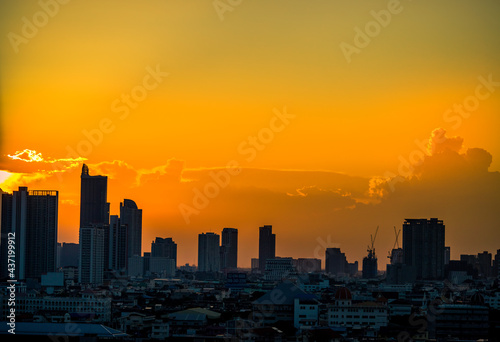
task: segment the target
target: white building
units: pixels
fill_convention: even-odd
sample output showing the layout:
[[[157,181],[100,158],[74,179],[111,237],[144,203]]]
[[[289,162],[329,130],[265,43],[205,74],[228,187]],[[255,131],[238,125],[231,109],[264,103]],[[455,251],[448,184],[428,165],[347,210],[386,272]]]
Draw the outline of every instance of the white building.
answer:
[[[319,318],[319,305],[318,301],[314,299],[308,298],[304,296],[304,298],[298,297],[294,299],[294,327],[303,330],[314,326],[318,326]]]
[[[27,293],[18,293],[16,297],[16,313],[29,313],[34,314],[42,310],[58,312],[66,312],[70,314],[77,314],[92,315],[94,322],[111,322],[111,298],[107,297],[96,296],[90,291],[84,291],[81,296],[75,297],[62,297],[40,296],[33,292]],[[9,308],[7,304],[8,297],[3,295],[2,302],[2,307],[7,310]],[[5,316],[8,314],[4,312]]]
[[[328,309],[328,325],[334,327],[338,327],[340,326],[350,328],[365,327],[369,327],[375,330],[379,330],[382,326],[387,326],[388,322],[388,309],[385,301],[377,301],[356,303],[352,304],[352,296],[350,291],[344,287],[338,289],[335,296],[335,304]]]

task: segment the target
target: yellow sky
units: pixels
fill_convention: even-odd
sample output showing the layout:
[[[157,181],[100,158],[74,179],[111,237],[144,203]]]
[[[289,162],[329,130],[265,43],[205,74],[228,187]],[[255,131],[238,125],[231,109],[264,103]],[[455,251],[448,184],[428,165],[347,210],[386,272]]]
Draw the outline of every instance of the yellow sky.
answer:
[[[444,218],[461,225],[451,237],[459,250],[467,250],[464,219],[455,217],[454,212],[477,218],[479,213],[471,209],[464,213],[454,207],[423,209],[411,201],[424,195],[401,190],[408,199],[396,203],[384,198],[375,209],[363,207],[375,199],[369,197],[369,179],[401,174],[402,162],[416,156],[436,128],[445,128],[448,137],[463,137],[461,156],[466,159],[467,148],[480,147],[494,156],[484,178],[498,177],[500,149],[498,138],[500,96],[500,44],[498,40],[500,4],[496,1],[372,1],[368,2],[240,1],[77,1],[48,0],[1,4],[0,76],[2,135],[0,180],[13,173],[0,187],[9,191],[23,185],[60,190],[60,241],[77,241],[79,170],[83,158],[97,170],[124,175],[110,180],[109,195],[114,214],[123,198],[132,198],[144,211],[143,250],[148,251],[155,236],[172,236],[179,244],[180,261],[195,263],[196,234],[206,231],[221,231],[224,226],[238,227],[249,244],[241,247],[241,265],[249,265],[249,258],[257,256],[257,227],[273,223],[278,231],[278,253],[293,256],[312,256],[317,237],[334,234],[353,259],[362,259],[371,230],[384,221],[388,228],[378,236],[385,250],[393,246],[392,225],[400,226],[406,215]],[[244,169],[261,171],[231,178],[231,185],[224,189],[187,225],[178,208],[181,203],[192,205],[193,187],[203,189],[209,168],[222,168],[235,159]],[[47,160],[82,157],[75,165],[13,160],[7,156],[26,149],[35,150]],[[277,111],[294,116],[268,136]],[[445,189],[477,189],[475,196],[482,196],[477,183],[449,184]],[[308,243],[302,250],[300,233],[307,225],[315,225]],[[481,225],[489,226],[497,217],[486,215]],[[266,142],[253,146],[249,137],[258,136]],[[478,241],[471,252],[489,247]],[[309,189],[309,196],[297,195],[296,189]],[[136,173],[148,180],[137,187]],[[460,115],[457,105],[471,109]],[[50,172],[64,168],[64,176]],[[345,46],[356,52],[345,55]],[[392,213],[386,218],[380,216],[385,210]],[[99,167],[120,160],[104,170]],[[368,216],[356,222],[360,212]],[[176,165],[174,176],[168,173]]]

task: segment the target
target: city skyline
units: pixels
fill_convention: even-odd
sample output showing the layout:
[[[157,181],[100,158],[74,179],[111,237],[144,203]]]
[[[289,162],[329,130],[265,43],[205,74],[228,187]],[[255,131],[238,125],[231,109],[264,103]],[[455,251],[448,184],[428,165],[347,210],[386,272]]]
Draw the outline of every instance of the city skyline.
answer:
[[[171,259],[173,267],[177,267],[177,246],[172,237],[168,238],[157,237],[152,241],[150,252],[130,254],[130,240],[142,239],[141,233],[129,234],[129,225],[141,226],[143,211],[138,209],[134,201],[126,199],[120,203],[121,214],[125,214],[124,207],[134,210],[124,216],[138,216],[139,220],[127,218],[132,223],[122,224],[119,215],[104,216],[100,213],[107,213],[110,203],[106,202],[107,192],[107,178],[99,175],[90,177],[88,165],[83,164],[82,169],[81,193],[82,203],[80,221],[83,225],[80,229],[79,246],[79,283],[101,284],[106,270],[126,270],[131,257],[138,257]],[[390,261],[380,264],[372,272],[371,265],[365,264],[366,256],[359,271],[358,261],[349,263],[345,254],[339,248],[325,247],[325,257],[308,258],[325,264],[324,272],[331,275],[354,275],[361,271],[363,278],[371,279],[377,277],[377,271],[387,272],[388,279],[397,282],[401,274],[414,274],[403,279],[442,279],[444,275],[444,268],[450,261],[450,246],[445,246],[445,224],[437,218],[405,218],[402,225],[403,231],[402,248],[399,247],[399,234],[394,226],[396,241],[388,256]],[[28,191],[26,187],[21,187],[12,194],[3,193],[1,218],[5,221],[2,232],[21,231],[21,245],[31,244],[33,252],[40,239],[33,236],[28,239],[23,236],[34,228],[26,230],[22,222],[20,228],[13,229],[10,225],[23,220],[13,219],[16,215],[12,208],[19,207],[18,211],[27,216],[28,225],[41,220],[39,212],[55,211],[48,216],[55,232],[48,239],[43,238],[44,242],[53,243],[54,249],[48,262],[56,265],[56,244],[62,244],[57,241],[58,192],[49,190],[34,190]],[[198,262],[194,264],[201,272],[225,272],[237,269],[238,228],[222,228],[222,235],[211,232],[198,234]],[[302,257],[278,256],[275,251],[276,235],[272,231],[272,225],[259,226],[259,266],[255,268],[263,275],[267,270],[267,260],[280,264],[286,259],[294,260],[294,267],[298,267],[297,261],[309,259]],[[472,255],[460,254],[460,260],[472,264],[478,260],[482,274],[489,276],[489,268],[495,267],[492,258],[493,253],[485,250]],[[375,255],[374,244],[379,227],[376,228],[375,236],[371,236],[372,245],[367,247],[368,256]],[[53,266],[47,266],[44,255],[40,260],[46,263],[41,267],[31,262],[29,266],[46,270],[54,270]],[[36,249],[41,256],[51,252]],[[86,209],[86,205],[94,207],[94,211]],[[92,217],[97,217],[95,221],[88,221]],[[398,266],[406,269],[397,271]],[[314,264],[314,269],[321,268]]]
[[[101,215],[120,215],[120,203],[130,198],[142,212],[142,225],[134,230],[138,238],[129,254],[148,252],[155,237],[172,237],[178,245],[177,265],[196,264],[197,234],[232,227],[238,228],[238,267],[250,267],[251,259],[258,256],[259,235],[255,228],[271,224],[277,237],[276,256],[324,259],[325,248],[340,248],[350,262],[362,262],[375,227],[380,226],[376,243],[378,268],[383,270],[394,242],[393,227],[401,227],[405,218],[439,218],[447,224],[446,244],[451,247],[451,258],[499,248],[494,243],[500,240],[500,146],[497,134],[500,123],[500,43],[498,39],[500,3],[495,0],[428,3],[401,0],[358,3],[283,1],[230,1],[231,10],[213,5],[227,0],[196,3],[153,0],[145,4],[117,0],[80,2],[47,0],[1,4],[0,81],[0,189],[11,194],[21,186],[33,189],[52,189],[59,192],[58,242],[75,243],[79,240],[80,172],[85,163],[93,174],[108,177],[106,207]]]

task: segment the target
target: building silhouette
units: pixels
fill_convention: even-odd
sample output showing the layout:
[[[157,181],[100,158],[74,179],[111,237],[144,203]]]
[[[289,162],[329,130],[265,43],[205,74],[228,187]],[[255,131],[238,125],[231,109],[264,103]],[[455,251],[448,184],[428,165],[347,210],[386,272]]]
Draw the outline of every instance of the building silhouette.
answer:
[[[238,247],[238,230],[235,228],[224,228],[222,232],[221,239],[221,269],[237,269]]]
[[[105,268],[109,268],[109,243],[110,239],[109,224],[109,204],[107,201],[107,177],[98,175],[91,176],[87,165],[83,164],[82,168],[81,179],[80,223],[79,238],[80,256],[79,263],[79,282],[85,284],[89,284],[100,285],[103,281]]]
[[[109,203],[107,203],[107,176],[103,176],[99,175],[91,176],[87,165],[83,164],[82,168],[81,179],[80,215],[80,227],[109,224]]]
[[[220,272],[220,235],[210,232],[206,233],[199,234],[198,239],[198,271],[203,272]]]
[[[485,251],[481,253],[478,253],[477,257],[479,269],[479,275],[486,278],[490,277],[492,274],[492,254],[486,251]]]
[[[138,208],[135,202],[129,199],[125,199],[120,205],[120,218],[121,224],[127,225],[128,243],[128,257],[137,256],[141,256],[142,244],[142,209],[138,209]]]
[[[367,279],[369,279],[376,278],[378,274],[378,260],[377,258],[374,254],[370,253],[365,257],[363,258],[362,265],[362,278]]]
[[[151,244],[151,257],[165,258],[169,259],[173,259],[175,267],[177,266],[177,245],[172,238],[166,238],[156,237],[155,240]]]
[[[118,215],[110,215],[110,222],[107,241],[108,245],[108,268],[114,270],[123,270],[127,268],[128,260],[128,226],[122,223]]]
[[[30,190],[26,187],[19,187],[19,190],[10,194],[2,193],[1,241],[2,271],[2,277],[7,276],[8,244],[8,238],[15,236],[15,273],[16,279],[40,278],[42,274],[55,271],[57,260],[58,205],[58,192],[50,190]]]
[[[407,266],[412,266],[417,280],[424,279],[441,279],[444,277],[445,253],[445,226],[442,221],[435,218],[428,219],[405,219],[403,226],[403,240],[404,262]]]
[[[325,272],[334,275],[345,274],[346,270],[347,260],[345,254],[341,252],[340,248],[326,248],[325,253]]]
[[[272,232],[272,225],[264,225],[263,227],[259,227],[259,268],[261,272],[265,272],[266,262],[269,259],[275,259],[276,237]]]

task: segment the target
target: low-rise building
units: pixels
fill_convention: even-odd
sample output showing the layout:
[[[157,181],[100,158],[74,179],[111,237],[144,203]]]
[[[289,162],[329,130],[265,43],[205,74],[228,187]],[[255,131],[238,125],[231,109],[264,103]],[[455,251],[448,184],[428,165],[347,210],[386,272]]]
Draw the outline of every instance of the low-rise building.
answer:
[[[377,330],[388,324],[388,308],[385,301],[380,300],[368,302],[353,303],[351,293],[347,288],[343,287],[338,289],[335,295],[335,303],[328,309],[328,325],[332,327],[345,327],[349,328],[368,327]]]

